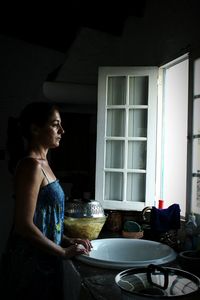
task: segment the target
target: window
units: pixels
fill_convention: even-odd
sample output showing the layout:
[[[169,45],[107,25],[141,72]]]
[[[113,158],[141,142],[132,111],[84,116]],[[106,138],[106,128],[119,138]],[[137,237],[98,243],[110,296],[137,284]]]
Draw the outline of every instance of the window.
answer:
[[[193,96],[193,116],[192,137],[192,191],[192,199],[191,208],[192,212],[194,212],[200,214],[200,117],[199,119],[200,113],[200,83],[199,85],[200,79],[200,58],[195,58],[193,64],[193,72],[194,70],[193,76],[194,80],[192,98]]]
[[[157,96],[157,81],[158,67],[152,67],[145,68],[141,67],[135,68],[113,67],[100,67],[99,72],[98,97],[97,143],[96,184],[95,198],[100,201],[105,209],[140,210],[146,206],[154,204],[155,198],[156,134]]]
[[[160,198],[164,199],[164,208],[174,203],[179,203],[181,210],[181,215],[184,216],[188,213],[192,212],[200,214],[200,102],[200,65],[199,53],[186,54],[161,67],[103,67],[99,69],[98,98],[96,170],[95,198],[102,203],[104,209],[140,210],[147,206],[157,206]]]
[[[157,154],[157,180],[156,184],[157,192],[157,198],[159,197],[164,200],[165,208],[174,203],[178,203],[180,206],[182,216],[185,216],[186,211],[187,189],[187,158],[188,138],[187,140],[188,132],[188,78],[189,69],[188,54],[181,57],[160,68],[160,72],[162,75],[160,82],[161,86],[161,90],[159,99],[158,116],[160,117],[158,125],[157,141],[158,145]]]

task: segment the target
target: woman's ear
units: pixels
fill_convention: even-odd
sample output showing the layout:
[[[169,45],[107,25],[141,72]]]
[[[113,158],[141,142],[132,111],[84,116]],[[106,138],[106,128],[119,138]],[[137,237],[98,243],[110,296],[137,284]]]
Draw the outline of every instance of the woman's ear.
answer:
[[[38,135],[39,131],[38,127],[34,124],[32,124],[31,127],[31,134],[36,135]]]

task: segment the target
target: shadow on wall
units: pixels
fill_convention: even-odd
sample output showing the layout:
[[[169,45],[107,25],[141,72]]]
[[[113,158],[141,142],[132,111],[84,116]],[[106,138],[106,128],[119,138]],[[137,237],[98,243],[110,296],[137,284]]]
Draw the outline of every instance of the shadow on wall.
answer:
[[[8,236],[12,225],[13,211],[14,207],[14,203],[12,195],[12,178],[8,171],[7,167],[7,163],[6,160],[2,160],[1,162],[0,160],[0,166],[1,172],[3,176],[1,176],[0,185],[0,195],[1,193],[0,202],[0,255],[1,255],[5,248]]]
[[[96,153],[96,114],[84,113],[66,113],[62,113],[62,123],[65,131],[59,148],[51,151],[51,163],[52,167],[55,171],[56,176],[58,177],[63,185],[66,189],[66,196],[71,198],[82,198],[84,192],[91,192],[91,194],[94,198],[95,184],[95,175]]]

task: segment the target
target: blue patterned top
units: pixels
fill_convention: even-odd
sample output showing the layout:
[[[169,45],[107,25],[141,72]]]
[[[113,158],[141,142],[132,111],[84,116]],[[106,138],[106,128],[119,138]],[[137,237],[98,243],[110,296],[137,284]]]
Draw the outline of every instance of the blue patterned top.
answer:
[[[56,299],[63,299],[60,294],[62,293],[62,283],[63,273],[62,258],[42,251],[27,240],[15,233],[12,228],[8,241],[4,257],[2,286],[5,288],[5,292],[9,299],[27,299],[27,294],[33,299],[37,299],[37,298],[45,300]],[[61,244],[64,227],[64,202],[65,196],[62,188],[58,180],[55,180],[42,187],[39,192],[34,217],[34,223],[41,231],[45,236],[57,244]]]
[[[34,223],[41,231],[45,236],[54,242],[59,245],[61,243],[64,227],[64,202],[65,196],[62,188],[60,184],[59,185],[59,180],[56,180],[42,187],[39,192],[34,218]]]

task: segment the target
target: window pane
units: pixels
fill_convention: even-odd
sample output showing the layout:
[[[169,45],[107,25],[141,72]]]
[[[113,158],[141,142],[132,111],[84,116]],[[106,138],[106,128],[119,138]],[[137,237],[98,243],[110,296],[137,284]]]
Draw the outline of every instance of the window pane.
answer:
[[[193,154],[192,161],[193,169],[193,173],[197,173],[199,171],[200,173],[200,138],[197,138],[193,139]]]
[[[165,96],[162,106],[163,111],[162,122],[162,158],[161,167],[162,165],[161,174],[161,196],[165,201],[165,205],[169,206],[176,201],[180,206],[182,216],[185,216],[187,185],[187,162],[188,140],[187,138],[188,132],[188,73],[189,63],[187,59],[170,67],[165,69],[164,84],[163,92]]]
[[[106,168],[123,168],[124,166],[124,142],[122,141],[107,141],[106,144]]]
[[[128,134],[129,137],[147,137],[147,110],[145,109],[130,109],[129,114]]]
[[[128,146],[128,168],[131,169],[146,169],[146,155],[147,145],[146,141],[129,141]]]
[[[193,133],[194,135],[199,134],[200,134],[200,116],[199,118],[200,114],[200,99],[198,98],[194,100],[193,117]]]
[[[147,105],[148,103],[148,77],[146,76],[143,77],[141,76],[137,77],[130,77],[129,82],[129,104],[132,105]]]
[[[122,173],[106,172],[105,175],[105,200],[113,200],[122,201],[123,191],[123,175]]]
[[[107,104],[109,105],[124,105],[126,102],[126,78],[125,76],[121,76],[119,77],[108,77],[108,85]]]
[[[192,211],[196,211],[198,208],[198,212],[200,208],[200,178],[200,172],[198,172],[197,175],[199,175],[199,176],[196,176],[192,178]]]
[[[107,110],[107,131],[106,135],[109,136],[120,136],[124,137],[125,135],[125,110],[119,109],[111,109]]]
[[[194,64],[194,95],[199,95],[200,93],[200,84],[199,86],[200,78],[200,58],[196,60]]]
[[[145,197],[146,179],[146,174],[142,174],[130,173],[127,176],[127,201],[140,202],[145,202]]]

